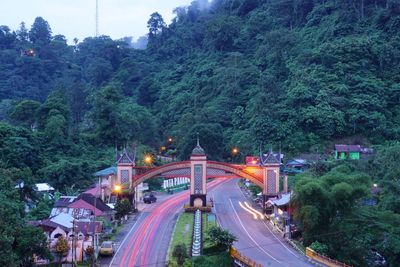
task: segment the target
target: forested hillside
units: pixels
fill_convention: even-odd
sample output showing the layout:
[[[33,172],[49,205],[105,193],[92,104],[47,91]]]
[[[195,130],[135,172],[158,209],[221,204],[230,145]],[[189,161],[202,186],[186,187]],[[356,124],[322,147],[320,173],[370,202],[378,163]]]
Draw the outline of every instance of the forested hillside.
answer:
[[[155,153],[168,137],[172,137],[179,157],[185,160],[194,145],[196,132],[200,133],[201,143],[210,158],[226,160],[233,146],[239,146],[242,155],[257,153],[260,145],[264,148],[281,145],[286,154],[326,149],[336,140],[351,140],[374,145],[400,139],[400,0],[215,0],[209,3],[205,0],[196,0],[188,7],[176,8],[174,21],[168,26],[158,13],[151,14],[148,24],[148,47],[143,50],[133,49],[123,40],[113,40],[106,36],[76,40],[70,46],[64,36],[52,34],[51,27],[44,18],[38,17],[30,28],[23,23],[18,30],[12,31],[6,26],[0,26],[0,174],[2,217],[8,218],[0,238],[1,247],[12,254],[2,260],[4,266],[12,260],[18,265],[33,253],[41,253],[39,248],[29,245],[30,252],[21,248],[26,236],[44,237],[30,228],[25,228],[27,233],[20,232],[26,219],[21,200],[34,197],[31,186],[35,182],[49,182],[64,193],[73,188],[83,188],[93,183],[92,173],[113,163],[115,150],[126,145],[139,147],[139,157],[146,151]],[[383,210],[398,213],[398,172],[380,174],[386,192],[381,204]],[[338,168],[327,174],[317,186],[327,200],[335,192],[320,189],[331,182],[328,175],[339,176],[349,171]],[[380,243],[377,248],[394,263],[398,257],[392,246],[385,248],[386,240],[370,239]],[[312,226],[324,224],[324,219],[330,219],[337,203],[329,202],[325,215]],[[353,257],[336,250],[342,243],[332,245],[328,254],[346,260]],[[25,180],[25,187],[18,197],[14,185],[19,178]],[[385,157],[396,163],[397,148]],[[306,242],[310,243],[319,237],[306,232]],[[325,225],[333,231],[343,225]],[[298,206],[310,204],[298,198]],[[359,203],[347,195],[350,204]],[[378,156],[376,164],[385,166]],[[341,185],[339,189],[354,190]],[[353,262],[359,265],[365,258]],[[365,186],[371,182],[364,178]]]
[[[400,138],[400,32],[400,6],[398,0],[378,1],[355,0],[351,1],[275,1],[250,0],[220,1],[195,1],[188,7],[180,7],[175,10],[176,17],[168,26],[157,12],[152,14],[148,22],[148,47],[144,50],[132,49],[124,40],[113,40],[106,36],[74,41],[74,45],[68,45],[64,35],[52,35],[50,24],[39,16],[29,30],[22,22],[20,29],[12,31],[6,26],[0,27],[0,76],[1,156],[3,168],[24,168],[35,177],[45,177],[58,186],[69,186],[79,180],[90,181],[90,173],[98,168],[111,164],[115,149],[128,144],[145,145],[156,150],[168,136],[173,136],[178,155],[185,159],[193,145],[195,133],[200,132],[202,143],[211,158],[227,159],[231,146],[239,146],[243,154],[256,153],[261,143],[264,147],[281,143],[284,150],[293,153],[323,148],[333,140],[348,138],[374,144]]]

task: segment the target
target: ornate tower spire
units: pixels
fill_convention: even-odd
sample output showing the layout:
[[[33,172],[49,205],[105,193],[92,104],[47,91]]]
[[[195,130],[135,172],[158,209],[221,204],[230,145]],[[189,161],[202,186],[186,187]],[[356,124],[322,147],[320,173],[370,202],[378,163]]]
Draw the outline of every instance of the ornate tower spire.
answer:
[[[197,131],[197,144],[195,148],[193,149],[192,154],[193,155],[205,155],[205,153],[204,149],[200,146],[199,139],[199,134]]]

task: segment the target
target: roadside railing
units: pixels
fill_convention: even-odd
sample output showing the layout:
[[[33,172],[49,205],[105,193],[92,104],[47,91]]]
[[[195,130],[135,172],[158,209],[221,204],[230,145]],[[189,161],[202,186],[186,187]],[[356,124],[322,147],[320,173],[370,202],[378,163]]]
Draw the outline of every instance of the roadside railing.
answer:
[[[262,265],[243,255],[236,249],[232,247],[231,246],[230,253],[230,254],[233,259],[238,261],[246,266],[251,267],[262,267]]]
[[[310,248],[308,246],[306,249],[306,256],[316,261],[331,267],[352,267],[352,266],[329,258],[316,252]]]

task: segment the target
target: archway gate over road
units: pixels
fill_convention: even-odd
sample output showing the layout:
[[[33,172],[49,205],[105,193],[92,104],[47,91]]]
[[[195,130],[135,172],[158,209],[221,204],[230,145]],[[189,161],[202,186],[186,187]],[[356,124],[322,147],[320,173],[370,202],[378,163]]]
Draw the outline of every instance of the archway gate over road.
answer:
[[[262,193],[264,197],[264,203],[270,197],[278,195],[279,189],[279,173],[280,161],[273,155],[272,150],[267,154],[260,154],[260,164],[245,165],[233,164],[207,160],[207,156],[198,141],[196,146],[193,150],[189,160],[185,161],[169,163],[161,166],[151,167],[136,166],[133,158],[125,149],[121,155],[117,158],[117,174],[115,184],[119,184],[126,188],[132,195],[136,186],[149,179],[156,177],[163,177],[167,178],[184,177],[189,178],[191,183],[190,192],[190,206],[206,206],[207,200],[206,196],[207,192],[206,182],[208,178],[230,177],[234,178],[241,177],[249,180],[262,188]]]

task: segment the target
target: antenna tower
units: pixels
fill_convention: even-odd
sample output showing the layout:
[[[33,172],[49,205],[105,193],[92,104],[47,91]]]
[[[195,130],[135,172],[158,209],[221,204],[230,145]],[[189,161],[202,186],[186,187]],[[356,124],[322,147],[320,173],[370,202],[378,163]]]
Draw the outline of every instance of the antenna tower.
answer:
[[[95,17],[95,37],[98,37],[99,21],[98,5],[98,0],[96,0],[96,4]]]

